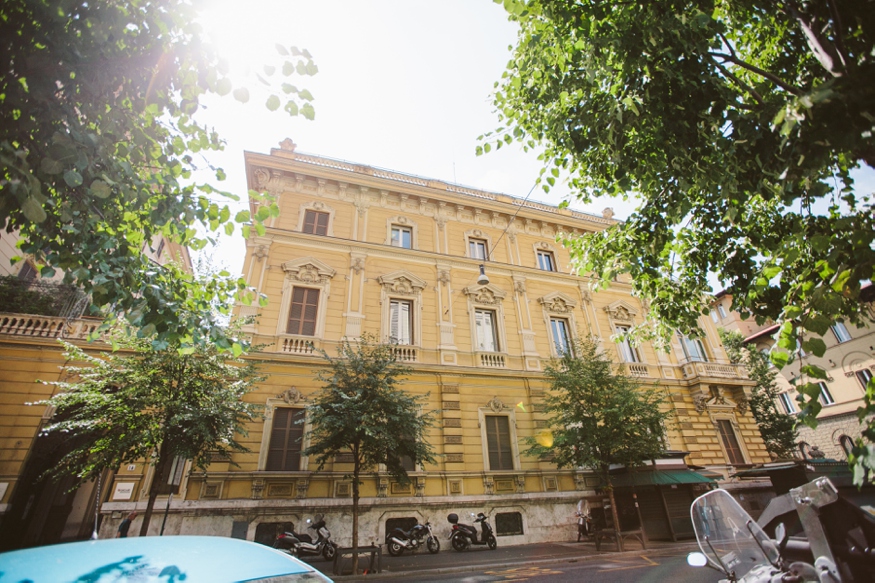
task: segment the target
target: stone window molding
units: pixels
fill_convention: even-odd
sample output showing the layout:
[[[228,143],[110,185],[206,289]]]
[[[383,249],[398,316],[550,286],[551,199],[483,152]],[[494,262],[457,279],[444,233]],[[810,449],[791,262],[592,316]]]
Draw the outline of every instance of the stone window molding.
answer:
[[[716,410],[712,408],[709,412],[710,420],[717,435],[717,440],[725,459],[730,463],[731,457],[721,436],[719,422],[722,421],[728,421],[732,427],[739,450],[743,459],[744,463],[750,463],[750,456],[745,442],[742,438],[742,434],[735,414],[730,411],[724,410]],[[732,406],[734,409],[735,405],[733,402]]]
[[[418,249],[418,227],[416,223],[408,217],[402,215],[398,215],[387,219],[385,245],[391,245],[392,241],[392,228],[396,226],[408,229],[410,230],[411,240],[411,249]]]
[[[573,342],[577,337],[577,327],[575,319],[574,311],[578,303],[575,299],[568,295],[560,292],[553,292],[537,299],[542,307],[543,317],[551,342],[551,350],[554,355],[559,356],[557,349],[557,340],[553,335],[553,329],[551,325],[551,319],[557,317],[565,320],[567,324],[569,339],[573,347]]]
[[[470,258],[470,241],[472,239],[485,241],[487,246],[485,259],[473,258],[479,261],[489,260],[495,250],[494,250],[492,237],[485,231],[478,229],[472,229],[464,233],[465,241],[465,256]]]
[[[317,212],[327,213],[329,216],[326,236],[334,237],[334,231],[333,231],[335,215],[335,210],[321,201],[317,200],[301,204],[299,207],[299,211],[297,227],[297,232],[303,232],[305,216],[307,210],[311,210]]]
[[[481,432],[481,439],[483,462],[483,467],[485,471],[493,473],[507,473],[521,470],[517,431],[517,426],[515,416],[515,408],[504,404],[496,395],[485,404],[478,409],[478,426]],[[491,470],[489,463],[489,451],[488,446],[486,416],[499,416],[507,416],[510,435],[510,441],[513,463],[513,470]]]
[[[381,330],[383,330],[383,337],[388,340],[390,327],[390,303],[392,299],[405,300],[411,302],[411,312],[413,331],[411,346],[421,346],[422,330],[421,314],[422,308],[422,292],[427,286],[427,281],[406,270],[399,270],[394,272],[380,276],[376,279],[381,286]]]
[[[296,387],[292,387],[272,397],[267,398],[265,402],[263,431],[257,467],[257,471],[265,471],[273,426],[274,413],[277,408],[286,407],[304,409],[308,398],[301,393]],[[301,443],[301,451],[305,450],[309,445],[308,435],[312,426],[307,421],[303,428],[303,437]],[[307,471],[309,458],[301,454],[300,471]]]
[[[495,331],[497,336],[498,348],[497,353],[507,353],[507,344],[505,328],[505,318],[503,306],[503,300],[508,294],[493,284],[475,285],[466,287],[463,291],[467,298],[472,350],[476,352],[476,309],[488,309],[495,312]]]
[[[538,258],[538,252],[544,252],[549,253],[552,257],[553,265],[553,269],[552,271],[556,273],[561,272],[558,262],[558,252],[555,246],[545,241],[541,241],[533,244],[533,251],[535,258],[535,267],[540,269]]]
[[[327,301],[330,295],[330,281],[336,275],[336,270],[314,257],[304,257],[288,261],[282,264],[282,268],[285,275],[283,283],[283,292],[277,324],[276,336],[292,336],[286,332],[292,300],[293,289],[297,287],[316,289],[320,291],[317,312],[316,330],[313,338],[322,338],[324,331]]]
[[[618,300],[603,308],[608,315],[612,334],[615,339],[621,330],[628,330],[635,326],[636,319],[639,315],[638,311],[629,303],[622,300]],[[619,342],[614,342],[617,353],[621,362],[646,364],[646,360],[640,346],[635,345],[629,340],[622,340]],[[634,359],[630,360],[623,354],[626,347],[634,354]]]

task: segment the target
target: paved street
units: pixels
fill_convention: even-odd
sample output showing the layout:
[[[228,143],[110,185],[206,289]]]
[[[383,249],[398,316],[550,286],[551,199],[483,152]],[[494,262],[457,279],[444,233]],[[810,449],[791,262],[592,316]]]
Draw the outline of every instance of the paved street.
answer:
[[[487,582],[498,581],[548,581],[557,583],[583,580],[596,582],[631,581],[671,581],[675,583],[712,583],[720,578],[718,573],[709,569],[697,569],[687,566],[685,558],[688,552],[698,549],[694,542],[687,541],[679,543],[652,542],[646,550],[631,542],[624,553],[608,550],[596,551],[593,543],[542,543],[510,547],[503,547],[490,551],[484,547],[459,553],[447,548],[435,555],[421,552],[394,557],[384,554],[382,558],[382,572],[378,575],[339,576],[332,573],[332,564],[318,560],[311,561],[314,566],[336,580],[360,580],[391,579],[395,581],[435,582],[440,581]],[[365,558],[360,569],[368,562]]]

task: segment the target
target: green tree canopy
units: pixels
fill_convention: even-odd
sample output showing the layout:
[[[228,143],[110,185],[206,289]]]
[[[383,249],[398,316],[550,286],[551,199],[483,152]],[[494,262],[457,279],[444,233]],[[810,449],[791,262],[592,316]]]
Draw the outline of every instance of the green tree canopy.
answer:
[[[401,386],[404,377],[412,371],[397,362],[394,346],[380,343],[366,334],[357,344],[345,340],[338,349],[336,359],[323,352],[328,367],[319,370],[318,378],[324,385],[307,408],[307,419],[312,426],[307,435],[310,443],[302,455],[314,456],[320,470],[339,454],[352,454],[352,472],[353,512],[352,541],[354,550],[358,548],[358,526],[359,490],[362,472],[375,470],[382,463],[393,477],[403,483],[410,481],[401,461],[406,457],[421,465],[435,462],[433,448],[427,440],[427,431],[434,423],[434,412],[423,409],[428,395],[412,395]],[[354,553],[354,570],[358,564]]]
[[[238,197],[208,184],[195,184],[192,174],[205,154],[223,147],[218,133],[195,120],[200,100],[207,91],[248,101],[249,89],[234,86],[214,48],[203,40],[194,0],[11,0],[0,4],[0,47],[5,65],[0,80],[0,225],[6,232],[21,231],[21,250],[38,258],[44,277],[63,269],[66,282],[78,285],[91,296],[94,312],[126,313],[128,322],[146,336],[155,335],[158,349],[176,341],[186,345],[211,340],[226,349],[232,344],[209,317],[193,330],[195,323],[178,316],[174,308],[187,294],[197,292],[197,283],[176,273],[177,287],[162,288],[160,270],[145,257],[142,250],[158,234],[197,250],[213,240],[219,230],[231,235],[240,223],[246,236],[251,221],[261,232],[263,220],[279,211],[273,203],[256,198],[255,215],[242,211],[233,216],[224,200]],[[266,86],[268,108],[313,119],[312,94],[288,82],[293,77],[317,72],[308,52],[277,46],[281,64],[265,66],[256,77]],[[218,278],[210,292],[223,299],[247,287],[244,280]],[[206,162],[199,164],[223,181],[224,172]]]
[[[576,195],[586,201],[594,195],[637,196],[641,204],[626,222],[568,241],[580,272],[594,274],[605,286],[621,271],[631,275],[635,293],[651,301],[647,323],[638,331],[666,341],[676,330],[695,334],[697,317],[704,311],[712,273],[733,297],[733,308],[745,316],[781,323],[778,346],[770,356],[779,367],[788,362],[800,341],[805,350],[821,357],[826,347],[820,338],[836,320],[860,324],[871,317],[859,293],[875,269],[875,220],[871,193],[856,194],[850,172],[864,164],[875,167],[875,4],[870,0],[781,0],[662,0],[613,3],[602,0],[503,0],[512,18],[520,24],[519,40],[493,100],[505,125],[486,144],[522,141],[529,147],[542,146],[547,188],[565,172]],[[823,372],[809,366],[805,373],[820,379]],[[868,397],[863,417],[875,410]]]
[[[227,455],[248,451],[238,440],[238,435],[246,435],[245,424],[253,420],[260,407],[243,399],[262,378],[258,375],[252,362],[236,360],[207,344],[201,344],[193,354],[182,354],[174,348],[156,352],[145,341],[136,341],[111,354],[91,354],[72,344],[64,343],[68,359],[78,364],[64,368],[69,381],[51,383],[61,390],[51,398],[34,404],[52,406],[55,410],[52,422],[43,429],[43,433],[62,433],[82,440],[50,472],[51,477],[76,476],[81,482],[98,477],[105,469],[114,470],[127,463],[151,459],[158,477],[175,457],[192,460],[196,468],[206,469],[213,454]],[[153,480],[140,535],[146,535],[159,484],[157,480]]]
[[[795,417],[779,411],[776,404],[779,392],[775,382],[778,372],[771,364],[767,355],[744,343],[744,337],[738,332],[729,332],[720,329],[720,336],[731,362],[742,364],[747,369],[749,377],[757,384],[752,390],[749,402],[752,414],[757,424],[767,450],[774,459],[786,459],[793,458],[796,450],[797,431]],[[819,385],[816,390],[821,391]]]
[[[597,474],[611,491],[610,465],[619,463],[631,469],[645,461],[658,458],[665,450],[665,423],[671,415],[663,397],[657,390],[644,388],[621,367],[617,368],[599,348],[594,340],[588,338],[574,342],[574,349],[550,361],[544,370],[551,387],[545,397],[547,421],[552,440],[541,435],[525,439],[529,445],[526,454],[550,458],[560,468],[589,468]],[[613,500],[614,525],[619,524]]]

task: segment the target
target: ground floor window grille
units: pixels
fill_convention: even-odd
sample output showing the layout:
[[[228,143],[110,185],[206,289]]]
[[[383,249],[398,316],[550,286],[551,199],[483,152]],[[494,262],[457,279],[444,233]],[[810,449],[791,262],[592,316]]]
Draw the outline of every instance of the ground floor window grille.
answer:
[[[496,534],[499,536],[503,536],[520,535],[524,534],[523,529],[523,523],[521,513],[517,512],[511,512],[507,513],[499,513],[495,515]]]

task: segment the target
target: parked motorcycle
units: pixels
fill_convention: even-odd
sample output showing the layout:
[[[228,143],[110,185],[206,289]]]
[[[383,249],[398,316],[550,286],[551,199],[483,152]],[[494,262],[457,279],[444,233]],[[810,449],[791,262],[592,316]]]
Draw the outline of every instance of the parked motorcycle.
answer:
[[[394,556],[400,556],[405,550],[413,552],[417,550],[425,543],[426,547],[431,554],[439,553],[440,545],[438,538],[433,533],[430,523],[426,520],[425,524],[417,524],[406,532],[400,528],[395,528],[391,533],[387,533],[386,538],[386,543],[389,553]]]
[[[799,523],[805,537],[790,537],[783,522],[777,523],[773,540],[725,490],[713,490],[697,498],[691,506],[691,517],[701,552],[691,553],[686,560],[693,567],[709,566],[726,576],[721,582],[766,583],[786,581],[832,583],[871,580],[875,558],[870,550],[873,521],[864,515],[856,516],[852,505],[835,504],[841,497],[830,479],[819,478],[774,500],[764,512],[765,521],[776,515],[784,515],[789,524]],[[777,510],[770,511],[774,503]]]
[[[471,545],[488,545],[489,550],[495,550],[497,547],[497,542],[493,532],[492,528],[487,521],[487,516],[482,512],[476,515],[472,513],[471,514],[475,524],[479,522],[482,530],[480,538],[478,539],[476,527],[458,523],[458,515],[454,513],[448,514],[448,521],[453,525],[450,538],[453,549],[457,551],[464,551]]]
[[[322,515],[317,515],[311,520],[307,519],[308,529],[314,530],[317,536],[315,542],[310,535],[302,533],[295,533],[294,523],[290,527],[290,531],[284,532],[280,534],[274,544],[274,548],[284,550],[297,557],[308,555],[322,555],[325,560],[332,561],[336,556],[338,545],[331,540],[331,535],[326,525]]]

